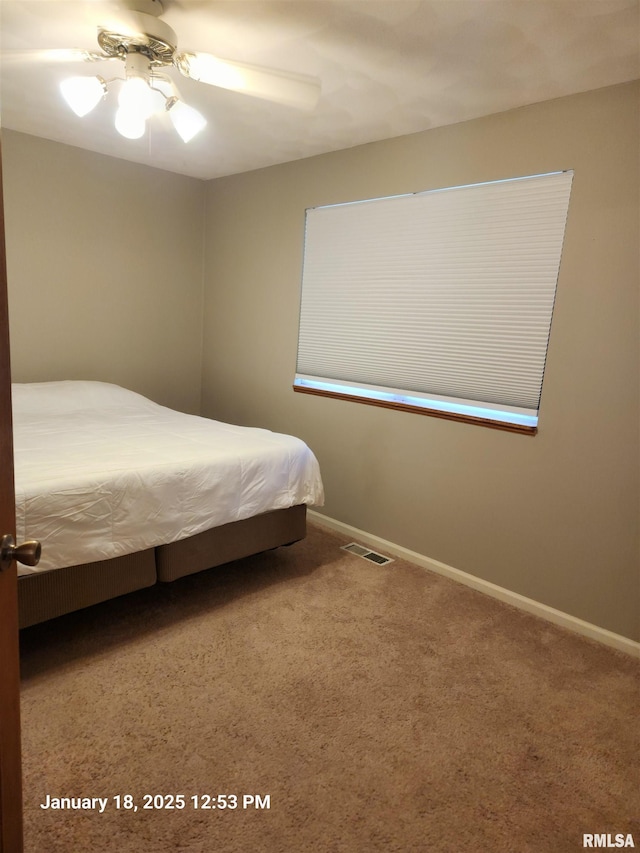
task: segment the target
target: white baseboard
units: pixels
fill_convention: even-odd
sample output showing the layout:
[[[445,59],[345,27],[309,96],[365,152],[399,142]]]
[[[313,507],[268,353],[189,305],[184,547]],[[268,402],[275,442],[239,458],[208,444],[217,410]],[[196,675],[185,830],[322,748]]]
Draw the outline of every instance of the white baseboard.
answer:
[[[452,579],[477,590],[570,630],[636,657],[640,657],[640,643],[597,626],[497,585],[462,571],[344,523],[331,518],[309,509],[308,514],[310,521],[339,533],[351,540],[364,544],[370,548],[402,558],[421,567]]]

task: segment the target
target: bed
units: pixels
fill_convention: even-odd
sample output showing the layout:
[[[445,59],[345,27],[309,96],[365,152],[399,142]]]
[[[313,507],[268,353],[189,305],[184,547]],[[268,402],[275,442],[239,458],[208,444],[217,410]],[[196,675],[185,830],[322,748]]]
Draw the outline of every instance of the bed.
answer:
[[[174,411],[129,390],[107,383],[87,381],[63,381],[12,385],[17,542],[37,537],[42,543],[42,556],[37,567],[19,566],[20,627],[25,627],[159,582],[169,582],[186,575],[297,541],[306,535],[306,507],[323,503],[323,489],[317,459],[305,443],[298,438],[258,428],[240,427]]]

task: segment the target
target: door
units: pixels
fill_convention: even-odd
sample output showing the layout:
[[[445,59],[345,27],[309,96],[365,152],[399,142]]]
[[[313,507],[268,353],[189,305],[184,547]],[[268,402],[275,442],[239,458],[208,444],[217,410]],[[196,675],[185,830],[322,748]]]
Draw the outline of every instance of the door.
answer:
[[[17,598],[17,564],[12,560],[7,568],[0,570],[0,853],[22,853],[22,786],[20,732],[18,617]],[[11,375],[10,371],[6,263],[1,156],[0,148],[0,538],[6,534],[15,535],[15,504],[13,470],[13,452],[11,406]]]

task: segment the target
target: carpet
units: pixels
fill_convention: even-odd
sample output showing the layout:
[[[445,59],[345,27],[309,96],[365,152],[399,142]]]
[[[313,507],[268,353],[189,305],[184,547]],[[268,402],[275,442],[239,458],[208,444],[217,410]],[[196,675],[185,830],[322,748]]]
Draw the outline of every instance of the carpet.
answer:
[[[308,538],[295,545],[146,590],[22,631],[21,638],[25,853],[166,853],[248,853],[462,853],[559,853],[583,849],[583,834],[630,834],[640,847],[638,661],[401,560],[380,567],[339,549],[348,540],[310,524]]]

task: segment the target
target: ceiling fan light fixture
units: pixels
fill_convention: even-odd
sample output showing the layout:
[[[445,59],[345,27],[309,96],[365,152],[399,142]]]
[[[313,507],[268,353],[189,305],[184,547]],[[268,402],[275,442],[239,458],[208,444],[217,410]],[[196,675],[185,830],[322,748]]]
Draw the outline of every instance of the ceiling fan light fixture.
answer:
[[[142,77],[136,76],[131,76],[123,84],[118,97],[119,110],[141,116],[145,120],[151,116],[155,110],[155,106],[153,93],[146,81]]]
[[[80,117],[90,113],[114,83],[119,102],[114,124],[117,130],[125,138],[138,139],[146,133],[146,121],[165,106],[175,130],[186,144],[207,125],[206,117],[183,102],[172,79],[159,69],[172,66],[189,79],[296,108],[314,109],[320,94],[320,83],[316,78],[223,59],[206,53],[178,52],[176,34],[160,17],[163,11],[161,0],[119,0],[126,8],[126,13],[107,23],[103,21],[98,27],[98,44],[103,53],[83,51],[63,51],[86,61],[118,60],[124,62],[124,77],[115,77],[107,81],[100,77],[77,77],[66,80],[61,84],[62,94],[73,111]]]
[[[62,81],[60,85],[61,92],[65,100],[74,113],[80,117],[87,115],[107,93],[107,84],[101,76],[89,77],[75,76]]]
[[[115,118],[115,126],[117,131],[123,136],[129,139],[136,139],[140,138],[144,135],[146,128],[146,122],[144,117],[140,114],[126,110],[121,107],[117,110]]]
[[[193,108],[174,97],[168,100],[166,106],[175,129],[186,144],[206,126],[207,122],[203,115]]]

